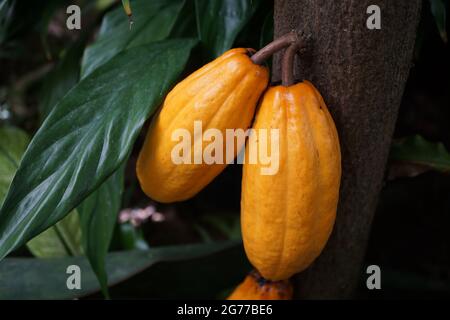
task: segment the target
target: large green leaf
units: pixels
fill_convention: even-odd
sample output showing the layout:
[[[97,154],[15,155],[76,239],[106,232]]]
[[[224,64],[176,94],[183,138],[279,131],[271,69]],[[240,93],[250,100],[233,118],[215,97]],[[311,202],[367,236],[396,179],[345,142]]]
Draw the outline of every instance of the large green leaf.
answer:
[[[63,218],[114,172],[127,157],[134,141],[144,122],[161,102],[166,93],[182,71],[188,59],[190,51],[197,41],[186,39],[184,40],[171,40],[133,48],[123,52],[85,78],[64,97],[50,114],[32,140],[23,158],[4,203],[0,211],[0,258]]]
[[[34,255],[40,257],[50,257],[80,254],[81,244],[80,234],[81,230],[79,225],[77,213],[75,211],[59,222],[53,227],[48,229],[27,243],[27,246]],[[0,205],[17,170],[23,154],[29,142],[29,137],[25,132],[18,128],[6,126],[8,127],[0,127]]]
[[[207,51],[212,57],[217,57],[227,50],[232,47],[235,40],[238,34],[250,19],[261,1],[259,0],[234,0],[222,1],[200,0],[196,0],[196,13],[198,33],[199,37]]]
[[[99,287],[95,275],[92,271],[86,258],[82,257],[67,257],[63,258],[40,259],[22,258],[7,258],[0,265],[0,299],[67,299],[79,297],[97,291]],[[192,261],[216,254],[227,255],[238,246],[239,242],[231,241],[218,243],[156,247],[146,251],[135,251],[115,252],[108,254],[106,262],[110,285],[116,284],[158,263],[165,262],[174,267],[184,261]],[[69,276],[66,272],[67,266],[76,265],[81,268],[81,290],[67,290],[66,281]],[[152,282],[141,283],[141,287],[152,288]],[[167,279],[175,278],[176,274],[167,273],[163,276]],[[211,267],[217,269],[217,266],[213,263],[216,258],[208,262]],[[239,260],[245,259],[245,255],[240,253]],[[242,263],[236,263],[236,268],[242,268]],[[218,278],[217,274],[210,272],[211,277]],[[191,279],[198,283],[202,279]],[[233,269],[233,266],[227,266],[227,269]],[[158,287],[154,287],[153,291],[158,291]],[[189,291],[192,287],[184,289]],[[203,260],[198,260],[204,264]]]
[[[175,22],[179,17],[181,9],[184,5],[184,1],[176,0],[145,1],[141,0],[132,2],[133,18],[133,24],[129,26],[123,9],[131,15],[130,2],[122,2],[124,8],[118,8],[105,16],[96,42],[85,51],[82,68],[82,77],[85,77],[122,50],[164,39],[168,37],[172,30]],[[104,261],[109,245],[117,215],[120,208],[120,200],[123,187],[122,170],[117,172],[105,182],[83,203],[79,209],[82,214],[83,240],[87,255],[95,272],[98,276],[103,292],[107,295],[107,276],[105,272]],[[95,216],[93,215],[95,205]]]
[[[83,243],[84,252],[88,258],[92,267],[98,278],[105,296],[108,296],[107,289],[107,275],[105,269],[105,259],[120,206],[120,199],[123,186],[123,182],[121,178],[123,174],[123,169],[119,169],[86,199],[82,203],[77,210],[73,210],[69,215],[28,242],[27,246],[34,256],[44,258],[78,255],[82,252],[81,239]],[[80,40],[70,46],[54,70],[47,76],[43,87],[40,108],[42,120],[46,117],[56,104],[79,80],[80,63],[84,47],[84,35]],[[80,227],[79,215],[80,211],[82,223]]]
[[[450,172],[450,154],[442,143],[433,143],[426,140],[422,137],[418,135],[414,135],[394,142],[391,149],[390,158],[393,160],[400,161],[422,166],[424,167],[442,172]]]
[[[88,258],[93,269],[97,276],[104,294],[108,297],[107,288],[107,275],[105,267],[105,260],[112,237],[114,228],[120,208],[123,189],[123,182],[125,165],[121,165],[123,166],[110,177],[78,207],[81,219],[83,235],[83,245],[85,253]]]
[[[115,192],[123,189],[122,182],[115,178],[117,174],[115,173],[109,178],[81,204],[77,210],[73,210],[69,215],[28,242],[27,246],[34,256],[43,258],[79,255],[84,251],[97,275],[102,286],[102,290],[107,293],[106,276],[104,262],[115,221],[119,209],[120,201],[114,199],[121,196]],[[81,60],[87,33],[84,33],[81,38],[68,48],[57,65],[47,77],[42,89],[40,108],[41,118],[44,119],[53,109],[59,100],[73,87],[79,82]],[[96,216],[90,216],[91,212],[86,212],[93,200],[107,204],[95,209]],[[111,216],[110,221],[104,221],[107,215]],[[101,247],[102,250],[93,251],[96,246]],[[79,211],[80,212],[83,224],[80,225]],[[109,204],[119,204],[111,208]],[[107,195],[105,190],[112,191]],[[81,244],[83,239],[83,249]]]
[[[80,70],[80,64],[86,38],[86,32],[81,38],[67,48],[63,53],[63,55],[55,67],[46,77],[42,87],[40,98],[40,116],[43,121],[53,109],[61,98],[73,87],[78,83]],[[34,256],[42,258],[59,257],[74,255],[79,255],[83,252],[81,244],[81,230],[80,221],[77,210],[72,210],[65,218],[32,239],[27,244],[28,248]]]
[[[124,49],[138,46],[167,38],[171,31],[183,5],[183,1],[173,0],[138,0],[132,2],[133,14],[133,24],[130,31],[128,19],[122,7],[119,7],[107,14],[103,20],[98,36],[94,44],[86,49],[83,57],[81,74],[83,78],[91,73],[98,67],[106,62]]]

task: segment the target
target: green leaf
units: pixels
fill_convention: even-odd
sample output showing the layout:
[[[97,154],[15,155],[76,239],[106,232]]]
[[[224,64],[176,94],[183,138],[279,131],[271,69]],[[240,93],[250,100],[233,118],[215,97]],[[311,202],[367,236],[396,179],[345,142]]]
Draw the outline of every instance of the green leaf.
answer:
[[[203,242],[209,243],[213,242],[213,239],[206,228],[203,227],[199,224],[194,224],[193,227],[198,233],[200,236]]]
[[[134,227],[131,223],[126,222],[120,224],[120,240],[122,247],[128,250],[146,250],[150,248],[144,237],[142,229]]]
[[[184,5],[184,1],[133,1],[133,25],[128,28],[128,21],[124,17],[123,10],[131,18],[132,13],[129,1],[122,1],[122,9],[118,8],[105,16],[103,20],[100,32],[96,42],[86,50],[83,60],[83,77],[90,73],[123,49],[134,47],[140,44],[150,43],[158,40],[167,38],[171,32],[181,10]],[[103,292],[107,297],[107,275],[105,271],[104,262],[110,243],[114,227],[120,207],[120,200],[123,189],[123,172],[117,172],[112,176],[79,207],[83,223],[83,237],[84,247],[88,258],[99,279]],[[97,214],[92,215],[94,209]],[[113,197],[116,201],[111,200]]]
[[[21,160],[22,156],[26,149],[30,139],[27,133],[18,128],[10,126],[1,126],[0,129],[0,206],[1,206]]]
[[[73,210],[68,216],[28,242],[27,246],[34,256],[41,257],[53,257],[73,255],[79,255],[82,251],[81,241],[83,241],[83,247],[92,267],[98,278],[105,296],[107,296],[107,277],[105,269],[105,260],[120,205],[120,199],[124,180],[115,178],[122,176],[121,172],[116,172],[109,178],[80,205],[77,210]],[[80,64],[86,38],[84,35],[68,49],[55,68],[46,79],[42,90],[43,94],[41,98],[41,116],[44,120],[56,104],[79,80]],[[80,211],[82,223],[80,227],[79,215]],[[68,225],[71,221],[75,222]]]
[[[72,88],[78,83],[80,70],[80,63],[87,34],[83,34],[80,39],[68,47],[56,66],[46,77],[42,87],[40,99],[40,116],[43,121],[53,109],[61,98]],[[65,218],[27,242],[27,246],[33,255],[40,258],[71,256],[79,255],[83,252],[81,242],[81,230],[80,221],[77,210],[73,210]]]
[[[131,7],[129,1],[122,1],[123,8],[119,8],[107,14],[103,20],[99,35],[95,43],[86,50],[83,58],[82,69],[83,78],[124,49],[138,46],[167,38],[172,30],[181,10],[184,5],[184,1],[165,0],[151,1],[134,1],[132,5],[133,12],[132,29],[123,11],[124,10],[131,20]],[[81,205],[80,210],[85,221],[83,225],[84,245],[88,257],[94,270],[99,278],[103,291],[107,296],[107,276],[104,270],[104,260],[111,240],[111,236],[120,206],[119,200],[121,196],[123,185],[120,171],[102,185],[86,202]],[[96,210],[96,218],[89,219],[91,206],[96,202],[99,206]],[[111,201],[111,197],[115,197],[118,201]],[[98,228],[102,232],[96,232]]]
[[[431,10],[432,13],[435,19],[436,24],[440,35],[442,39],[446,44],[448,40],[446,28],[446,8],[444,2],[441,0],[430,0]]]
[[[229,239],[241,239],[241,232],[240,217],[238,214],[234,214],[230,212],[225,212],[227,213],[223,213],[211,215],[206,215],[202,217],[202,221],[214,227],[218,230],[225,236]]]
[[[426,140],[422,137],[418,135],[414,135],[394,142],[391,149],[390,158],[393,160],[411,163],[423,166],[442,172],[450,172],[450,154],[442,143],[433,143]]]
[[[209,55],[213,57],[217,57],[232,47],[235,40],[238,34],[250,19],[259,4],[260,0],[236,0],[222,1],[196,0],[196,12],[198,35]]]
[[[62,257],[71,255],[67,248],[64,245],[56,230],[56,225],[63,222],[66,219],[72,216],[73,212],[65,218],[56,224],[35,237],[29,241],[26,245],[30,252],[36,257],[41,258]]]
[[[74,256],[82,254],[81,235],[81,230],[78,212],[74,210],[63,219],[28,242],[27,246],[34,256],[41,258],[61,257],[68,256]]]
[[[228,289],[234,289],[245,277],[252,268],[247,258],[242,245],[238,245],[223,251],[194,259],[172,262],[166,262],[160,263],[134,277],[111,288],[111,293],[114,298],[121,299],[214,299],[224,299],[223,292]]]
[[[69,215],[53,227],[48,229],[30,241],[27,245],[30,250],[35,256],[42,257],[50,257],[80,254],[81,245],[80,238],[80,230],[77,213]],[[22,156],[29,142],[29,138],[27,134],[20,129],[13,127],[0,127],[0,204],[1,204],[11,182],[18,167]]]
[[[130,31],[128,18],[124,12],[122,6],[105,15],[97,38],[93,45],[89,46],[85,51],[82,62],[82,78],[92,73],[95,69],[109,60],[117,54],[125,49],[161,40],[166,39],[170,33],[181,9],[183,5],[183,1],[169,0],[141,0],[132,2],[133,10],[133,26]]]
[[[95,292],[99,289],[98,282],[85,257],[65,257],[63,258],[40,259],[26,258],[7,258],[0,265],[0,299],[71,299]],[[216,269],[217,254],[227,257],[236,256],[235,250],[239,248],[238,259],[245,259],[238,242],[231,241],[218,243],[155,247],[147,251],[134,251],[116,252],[108,254],[106,264],[109,277],[109,285],[113,285],[123,281],[140,272],[153,266],[165,262],[165,270],[168,266],[175,267],[186,261],[195,264],[196,260],[205,265],[204,258],[210,257],[208,265]],[[78,265],[81,270],[81,290],[68,290],[66,284],[68,275],[65,270],[71,265]],[[158,276],[160,280],[176,278],[176,274],[165,272],[164,277]],[[152,288],[151,281],[139,284],[144,287]],[[196,286],[191,286],[183,289],[191,292]],[[236,263],[235,268],[242,269],[242,263]],[[211,278],[220,278],[210,270]],[[163,288],[156,286],[152,289],[158,291]],[[227,265],[228,270],[234,268]],[[196,270],[200,269],[197,262]],[[199,281],[193,278],[194,283]],[[147,272],[152,273],[152,269]]]
[[[107,275],[105,267],[105,261],[112,237],[114,228],[121,205],[125,165],[121,165],[123,166],[110,177],[78,207],[81,219],[83,235],[83,245],[85,253],[88,258],[93,269],[97,276],[103,292],[106,297],[108,297],[107,283]]]
[[[165,41],[130,49],[120,54],[85,78],[64,97],[50,114],[32,140],[23,158],[0,212],[0,258],[63,218],[80,203],[116,170],[127,157],[143,124],[160,103],[183,69],[196,41],[187,39]]]

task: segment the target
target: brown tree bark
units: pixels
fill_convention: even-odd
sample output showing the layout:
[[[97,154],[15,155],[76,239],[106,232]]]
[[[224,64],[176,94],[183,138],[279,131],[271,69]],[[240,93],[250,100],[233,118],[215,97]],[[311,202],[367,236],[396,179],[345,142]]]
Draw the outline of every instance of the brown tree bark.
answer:
[[[335,120],[340,136],[343,172],[337,218],[333,233],[323,253],[310,268],[299,275],[297,283],[298,298],[347,298],[351,296],[359,277],[379,192],[381,188],[388,155],[398,111],[411,63],[421,6],[421,0],[343,0],[339,1],[323,0],[275,0],[274,22],[276,38],[293,29],[301,30],[312,35],[311,47],[301,59],[297,59],[296,78],[310,80],[321,92]],[[369,30],[366,26],[368,5],[377,4],[381,9],[381,30]],[[274,82],[280,79],[280,54],[274,60]]]

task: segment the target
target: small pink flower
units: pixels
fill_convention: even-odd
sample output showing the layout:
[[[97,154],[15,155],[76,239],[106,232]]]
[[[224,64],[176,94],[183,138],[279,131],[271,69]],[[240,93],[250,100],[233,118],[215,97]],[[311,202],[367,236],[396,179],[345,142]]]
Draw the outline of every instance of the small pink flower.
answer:
[[[139,226],[146,221],[151,217],[153,221],[160,221],[164,219],[161,219],[162,213],[156,212],[156,208],[153,206],[149,206],[145,208],[124,209],[120,212],[119,217],[119,222],[122,223],[129,222],[135,227]],[[157,216],[153,218],[154,214]]]

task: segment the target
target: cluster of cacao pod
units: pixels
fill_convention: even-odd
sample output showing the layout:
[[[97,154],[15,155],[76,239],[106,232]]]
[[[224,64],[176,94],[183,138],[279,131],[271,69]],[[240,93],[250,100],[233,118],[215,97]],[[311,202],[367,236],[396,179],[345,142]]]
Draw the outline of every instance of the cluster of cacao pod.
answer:
[[[341,171],[340,145],[334,122],[318,90],[309,81],[295,83],[293,79],[293,59],[301,44],[298,33],[294,32],[276,40],[256,53],[250,49],[239,48],[230,50],[193,73],[175,86],[166,97],[159,112],[152,121],[137,162],[137,177],[144,192],[152,199],[165,203],[185,200],[194,196],[215,178],[230,162],[214,163],[174,163],[171,157],[177,145],[172,132],[180,128],[187,130],[193,138],[186,156],[194,159],[209,146],[201,138],[195,135],[194,121],[201,121],[204,132],[209,129],[219,130],[226,137],[226,129],[279,129],[278,141],[279,170],[273,175],[263,175],[260,171],[262,164],[244,162],[243,169],[241,205],[241,219],[243,242],[248,259],[266,282],[261,282],[255,272],[248,276],[229,298],[260,299],[277,297],[276,290],[266,289],[285,283],[286,279],[308,267],[321,253],[330,235],[334,224],[339,194]],[[269,71],[261,62],[275,52],[286,47],[282,65],[282,85],[269,86]],[[234,149],[231,158],[235,158],[245,143],[241,141]],[[249,155],[248,143],[245,152],[245,160]],[[200,139],[200,148],[193,146]],[[256,139],[257,148],[260,141]],[[282,296],[290,297],[291,293]]]

